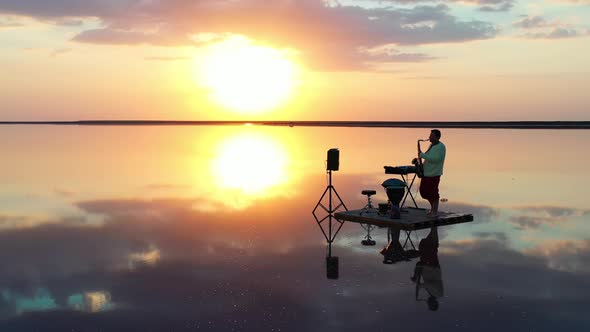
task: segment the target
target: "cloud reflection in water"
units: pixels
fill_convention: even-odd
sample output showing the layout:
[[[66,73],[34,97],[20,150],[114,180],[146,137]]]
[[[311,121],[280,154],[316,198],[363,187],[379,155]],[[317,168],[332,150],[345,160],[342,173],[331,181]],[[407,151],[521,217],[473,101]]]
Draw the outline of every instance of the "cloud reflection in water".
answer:
[[[309,198],[282,199],[268,200],[267,205],[248,208],[241,212],[205,213],[192,209],[186,200],[117,200],[79,202],[78,206],[89,213],[105,215],[105,222],[100,226],[75,226],[68,222],[0,232],[0,251],[3,263],[0,269],[0,287],[14,297],[38,299],[38,289],[44,289],[47,299],[56,305],[36,313],[31,308],[17,317],[13,301],[2,300],[2,330],[25,331],[49,325],[45,331],[61,331],[73,328],[91,331],[100,329],[123,330],[129,323],[142,330],[165,331],[171,329],[186,331],[207,327],[213,330],[240,329],[245,330],[274,329],[289,330],[357,330],[361,328],[387,328],[391,320],[424,315],[426,310],[422,304],[415,303],[413,284],[409,281],[414,264],[383,265],[377,252],[353,250],[359,244],[337,245],[335,251],[341,259],[341,278],[336,282],[326,280],[323,263],[324,247],[306,208]],[[489,311],[493,310],[517,329],[533,328],[560,322],[559,317],[545,315],[557,305],[573,314],[585,310],[574,305],[586,301],[578,290],[590,287],[587,271],[578,269],[554,269],[551,257],[588,257],[589,247],[579,247],[575,253],[565,247],[554,247],[550,255],[517,251],[494,239],[503,236],[481,233],[470,242],[441,238],[440,260],[445,280],[445,293],[440,309],[445,315],[430,316],[429,322],[417,320],[412,327],[423,331],[435,324],[442,329],[452,329],[458,321],[468,325],[486,321],[490,331],[502,327],[502,322],[489,322]],[[358,240],[362,234],[360,229],[346,224],[343,236]],[[67,304],[75,294],[83,294],[78,307]],[[130,257],[135,262],[149,262],[128,268]],[[283,208],[272,210],[273,206],[280,201]],[[526,320],[521,317],[522,309],[527,311]],[[510,307],[523,308],[515,313]],[[241,222],[234,222],[239,214]]]
[[[64,187],[80,194],[58,197],[80,216],[74,218],[57,214],[25,228],[11,227],[30,218],[30,200],[23,201],[18,210],[3,214],[9,216],[0,232],[0,304],[0,331],[130,331],[259,330],[330,331],[387,330],[399,322],[408,322],[408,330],[462,330],[499,331],[509,327],[514,330],[554,330],[563,328],[577,330],[589,324],[585,310],[590,304],[584,291],[590,289],[587,265],[590,249],[587,243],[588,212],[564,207],[526,209],[482,205],[483,199],[472,204],[467,195],[454,194],[444,208],[474,213],[476,222],[440,228],[440,263],[443,271],[445,295],[435,316],[414,299],[414,287],[410,280],[414,264],[383,265],[376,248],[361,248],[362,229],[354,224],[345,224],[333,251],[340,257],[340,280],[325,280],[325,244],[310,212],[326,185],[323,170],[324,149],[317,149],[313,168],[290,168],[299,160],[289,138],[275,138],[277,149],[286,152],[285,176],[256,194],[221,186],[210,167],[217,153],[223,152],[215,143],[233,136],[224,132],[217,137],[199,140],[198,144],[211,144],[210,148],[190,156],[183,159],[161,147],[156,154],[169,156],[158,163],[150,163],[151,152],[137,159],[118,157],[128,171],[106,172],[104,188],[89,180],[89,189],[79,188],[75,179]],[[367,144],[375,141],[372,135],[357,135],[358,151],[342,150],[344,170],[335,177],[335,185],[349,207],[362,206],[366,201],[359,190],[381,183],[384,175]],[[516,229],[512,217],[542,217],[538,228]],[[128,186],[137,186],[142,192],[127,191],[98,195],[100,188],[128,189],[118,180],[133,177]],[[134,176],[138,166],[154,167],[152,172]],[[70,165],[81,157],[69,159],[62,155],[52,161],[65,160]],[[384,239],[384,231],[378,230],[375,237],[380,246]],[[355,162],[364,151],[369,162]],[[312,142],[312,137],[299,133],[299,138]],[[324,144],[340,141],[337,134]],[[87,177],[94,179],[97,170],[92,170]],[[52,174],[61,181],[69,177]],[[147,184],[156,183],[146,194]],[[32,182],[45,183],[34,176]],[[32,164],[16,158],[19,164]],[[184,143],[193,135],[186,133]],[[377,169],[367,176],[368,168]],[[241,161],[230,160],[239,167]],[[365,182],[372,177],[380,181]],[[451,184],[452,172],[446,180]],[[102,222],[88,222],[97,218]]]

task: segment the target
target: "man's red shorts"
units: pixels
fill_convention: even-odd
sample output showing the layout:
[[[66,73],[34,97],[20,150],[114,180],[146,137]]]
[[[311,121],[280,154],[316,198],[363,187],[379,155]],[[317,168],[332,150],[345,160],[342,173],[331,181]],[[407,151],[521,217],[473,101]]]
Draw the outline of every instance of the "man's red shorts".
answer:
[[[436,176],[432,177],[422,177],[419,190],[422,197],[427,200],[436,200],[440,198],[439,194],[439,190],[440,176]]]

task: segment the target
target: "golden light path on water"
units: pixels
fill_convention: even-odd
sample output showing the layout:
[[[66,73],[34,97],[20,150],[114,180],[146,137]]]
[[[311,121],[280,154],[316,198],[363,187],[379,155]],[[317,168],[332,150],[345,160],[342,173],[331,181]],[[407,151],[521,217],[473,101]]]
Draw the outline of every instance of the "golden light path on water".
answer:
[[[215,179],[220,187],[240,190],[242,193],[252,195],[260,194],[264,191],[281,183],[286,181],[287,173],[285,169],[287,164],[287,153],[281,148],[277,142],[259,134],[242,134],[228,139],[220,144],[218,155],[212,162],[212,168]]]
[[[295,193],[292,184],[299,176],[294,163],[297,147],[289,140],[288,135],[276,135],[254,127],[245,127],[241,129],[230,128],[231,130],[223,128],[213,134],[214,137],[208,137],[205,141],[217,143],[209,147],[205,159],[194,160],[194,181],[200,184],[200,188],[207,188],[208,200],[222,205],[232,209],[243,209],[249,207],[256,201],[281,196],[288,196]],[[215,209],[214,205],[209,207],[196,207],[202,209]]]

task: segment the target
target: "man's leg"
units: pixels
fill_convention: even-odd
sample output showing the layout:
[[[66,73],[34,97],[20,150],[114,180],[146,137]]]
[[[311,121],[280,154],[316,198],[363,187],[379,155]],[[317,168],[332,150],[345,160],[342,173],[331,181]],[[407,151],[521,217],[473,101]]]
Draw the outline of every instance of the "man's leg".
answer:
[[[434,199],[430,198],[428,200],[428,204],[430,204],[430,210],[428,210],[428,214],[426,215],[430,216],[432,213],[433,208],[434,210]]]
[[[426,240],[430,241],[436,244],[437,247],[439,244],[438,231],[438,227],[431,227],[430,231],[426,238]]]
[[[426,181],[425,177],[423,177],[420,182],[419,191],[422,198],[428,200],[430,204],[430,202],[429,198],[427,196],[426,185]],[[432,207],[428,213],[429,214],[431,213]]]
[[[423,265],[425,265],[420,261],[416,263],[413,276],[410,279],[414,282],[419,282],[419,278],[421,275],[423,269]]]
[[[436,216],[438,213],[439,200],[438,198],[431,200],[431,215]]]
[[[428,201],[430,205],[430,209],[427,214],[429,217],[432,213],[434,208],[434,196],[432,190],[432,179],[428,177],[424,177],[421,179],[420,188],[420,193],[422,197],[423,198]]]
[[[440,177],[437,177],[433,178],[432,186],[433,186],[432,190],[432,194],[433,194],[431,198],[429,198],[429,202],[431,206],[431,210],[429,213],[430,216],[432,216],[436,217],[438,214],[439,201],[440,197],[439,192],[439,187]]]

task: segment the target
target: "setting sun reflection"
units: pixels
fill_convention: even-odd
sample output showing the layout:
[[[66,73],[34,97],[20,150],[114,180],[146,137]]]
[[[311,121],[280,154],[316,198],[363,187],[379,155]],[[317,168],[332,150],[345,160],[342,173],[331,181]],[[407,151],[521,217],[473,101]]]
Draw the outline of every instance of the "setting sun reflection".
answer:
[[[217,156],[212,162],[213,173],[218,185],[223,188],[236,189],[245,194],[264,196],[264,191],[287,181],[287,155],[284,149],[278,143],[267,137],[261,135],[251,134],[240,134],[242,135],[232,137],[220,144]]]

